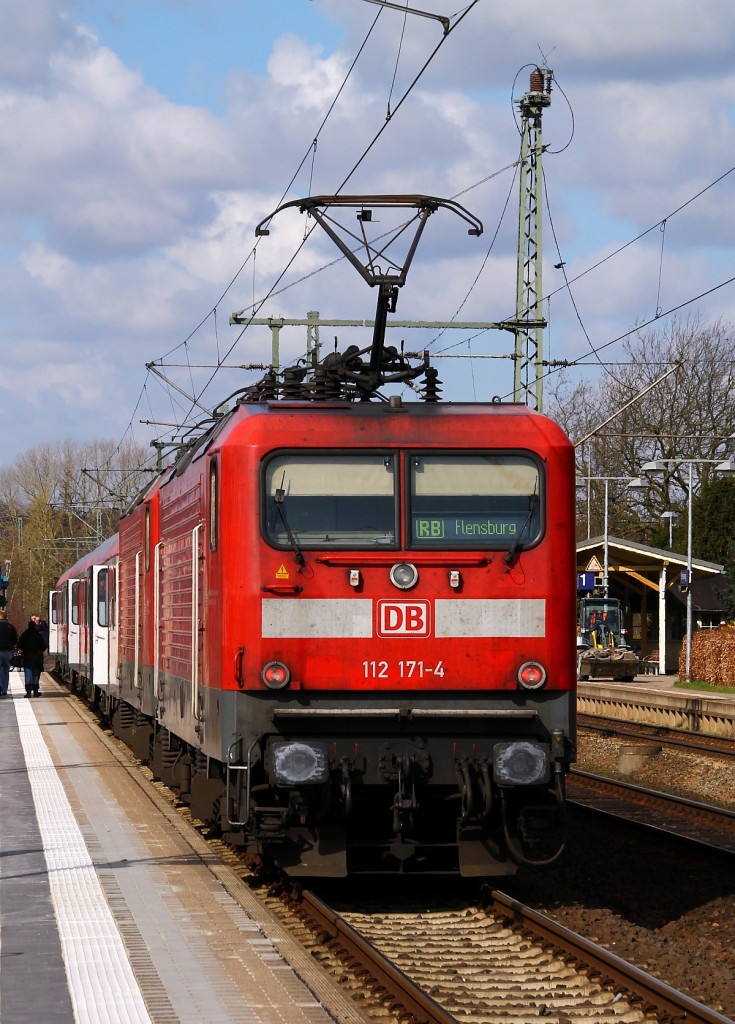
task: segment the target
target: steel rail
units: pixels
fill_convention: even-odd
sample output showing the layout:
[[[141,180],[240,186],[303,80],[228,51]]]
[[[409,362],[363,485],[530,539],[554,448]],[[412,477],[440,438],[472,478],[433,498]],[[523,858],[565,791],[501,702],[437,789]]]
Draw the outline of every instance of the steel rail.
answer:
[[[288,888],[281,894],[291,910],[308,927],[321,934],[321,940],[325,946],[359,977],[360,981],[394,1014],[407,1024],[458,1024],[457,1019],[436,1002],[345,921],[311,892]]]
[[[731,759],[735,758],[735,741],[722,737],[694,732],[651,723],[639,722],[631,722],[611,717],[580,713],[577,717],[577,724],[580,731],[596,732],[611,736],[629,737],[648,741],[655,740],[665,745]]]
[[[642,802],[647,799],[654,802],[676,807],[680,806],[688,810],[698,811],[703,814],[730,824],[735,823],[735,811],[711,804],[707,804],[664,791],[641,786],[618,779],[598,775],[594,773],[572,768],[569,774],[572,779],[588,780],[603,787],[608,787],[612,790],[619,790],[640,798]]]
[[[485,908],[490,914],[501,916],[531,939],[549,946],[563,958],[572,959],[574,968],[583,972],[603,986],[611,988],[629,1003],[647,1014],[655,1014],[659,1021],[681,1024],[732,1024],[731,1019],[722,1015],[685,995],[603,948],[497,890],[491,890]]]
[[[650,789],[617,779],[572,769],[567,778],[567,804],[578,806],[691,842],[720,853],[735,855],[735,812],[725,808],[696,801],[659,790]]]

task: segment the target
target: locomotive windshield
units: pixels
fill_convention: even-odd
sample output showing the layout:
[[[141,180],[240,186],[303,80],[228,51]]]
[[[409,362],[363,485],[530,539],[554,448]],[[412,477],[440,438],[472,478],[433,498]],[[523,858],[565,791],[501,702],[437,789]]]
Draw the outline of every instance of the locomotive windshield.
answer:
[[[266,468],[266,529],[268,537],[278,546],[337,547],[384,545],[395,546],[397,534],[395,456],[391,454],[327,454],[310,455],[288,454],[271,459]]]
[[[540,470],[533,458],[515,453],[485,455],[474,453],[405,453],[405,470],[409,478],[405,487],[398,488],[398,453],[283,453],[269,460],[265,468],[265,534],[275,546],[293,548],[399,546],[399,492],[407,495],[406,541],[410,548],[501,549],[516,551],[536,543],[541,533]]]
[[[539,497],[539,468],[531,458],[515,454],[489,455],[453,453],[445,454],[412,455],[410,459],[411,547],[486,548],[510,548],[514,550],[528,546],[538,539],[541,527],[541,507]]]

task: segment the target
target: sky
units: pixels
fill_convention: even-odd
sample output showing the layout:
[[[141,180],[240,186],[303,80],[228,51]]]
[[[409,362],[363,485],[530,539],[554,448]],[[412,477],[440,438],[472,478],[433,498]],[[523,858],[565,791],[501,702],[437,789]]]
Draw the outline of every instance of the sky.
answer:
[[[599,363],[626,360],[622,337],[642,323],[664,331],[674,315],[735,320],[732,244],[735,215],[735,6],[716,0],[539,1],[532,9],[511,0],[479,0],[457,10],[441,0],[419,0],[408,12],[358,0],[0,0],[0,394],[4,422],[1,464],[10,465],[29,447],[62,441],[170,439],[184,420],[203,417],[238,389],[257,380],[271,357],[271,333],[267,325],[231,326],[231,313],[301,320],[314,309],[325,319],[371,319],[377,296],[314,221],[293,205],[272,218],[269,235],[256,238],[255,227],[282,204],[317,194],[421,194],[455,201],[483,223],[483,234],[474,237],[450,206],[431,215],[399,296],[395,317],[403,320],[497,322],[514,315],[518,218],[518,104],[536,64],[553,71],[551,103],[543,115],[544,220],[543,227],[544,358],[571,361],[570,381],[604,372]],[[391,329],[388,342],[431,351],[449,400],[483,401],[513,394],[512,336],[507,331]],[[281,331],[281,364],[289,364],[306,350],[306,329],[295,325]],[[371,331],[322,327],[322,345],[369,344]],[[377,210],[372,220],[387,231],[406,211]],[[446,35],[441,22],[418,12],[450,18]],[[344,218],[353,233],[357,224],[353,209]]]

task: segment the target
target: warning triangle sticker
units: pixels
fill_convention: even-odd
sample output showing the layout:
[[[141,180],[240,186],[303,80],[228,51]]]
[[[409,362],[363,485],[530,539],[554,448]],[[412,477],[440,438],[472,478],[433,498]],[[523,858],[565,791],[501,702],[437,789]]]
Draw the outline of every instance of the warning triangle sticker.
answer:
[[[289,579],[289,573],[287,569],[283,563],[282,563],[275,574],[277,579]]]

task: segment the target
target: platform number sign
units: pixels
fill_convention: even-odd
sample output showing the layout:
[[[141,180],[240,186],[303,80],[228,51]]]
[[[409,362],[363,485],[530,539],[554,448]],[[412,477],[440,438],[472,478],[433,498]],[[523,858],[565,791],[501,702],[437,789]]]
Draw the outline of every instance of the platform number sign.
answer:
[[[596,584],[596,573],[588,571],[589,572],[577,573],[577,591],[594,591]]]

